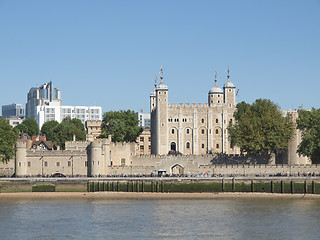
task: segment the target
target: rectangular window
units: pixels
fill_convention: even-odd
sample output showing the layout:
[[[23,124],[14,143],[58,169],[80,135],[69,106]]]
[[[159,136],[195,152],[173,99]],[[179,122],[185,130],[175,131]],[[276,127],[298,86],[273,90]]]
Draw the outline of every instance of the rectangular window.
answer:
[[[72,166],[71,165],[71,161],[68,161],[68,167]]]
[[[87,161],[85,161],[85,167],[87,167]]]
[[[48,162],[46,160],[44,163],[45,168],[46,167],[48,166]]]
[[[140,142],[143,142],[144,141],[144,137],[140,137]]]
[[[56,162],[56,166],[59,167],[60,166],[60,162]]]
[[[21,167],[21,162],[20,163],[19,161],[18,166]]]
[[[32,166],[31,165],[31,162],[28,162],[28,167]]]
[[[140,149],[143,150],[144,148],[144,146],[140,146]]]
[[[121,166],[124,166],[125,164],[125,158],[121,158]]]

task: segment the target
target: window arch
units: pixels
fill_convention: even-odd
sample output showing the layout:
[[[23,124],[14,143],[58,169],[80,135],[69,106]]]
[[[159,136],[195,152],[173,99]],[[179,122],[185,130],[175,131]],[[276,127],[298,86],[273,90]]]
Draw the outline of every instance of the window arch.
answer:
[[[202,117],[201,122],[202,123],[204,123],[204,119]]]
[[[219,122],[217,118],[216,121],[217,124]]]
[[[201,134],[204,134],[205,132],[203,128],[201,131]]]
[[[217,128],[215,131],[216,134],[219,134],[219,130]]]
[[[186,149],[190,149],[190,142],[186,142]]]
[[[219,149],[219,144],[216,144],[216,148]]]
[[[188,127],[186,130],[186,134],[189,134],[190,133],[190,129]]]
[[[204,148],[204,144],[202,144],[201,146],[202,150]]]
[[[172,128],[171,133],[174,134],[175,132],[174,128],[173,130]]]

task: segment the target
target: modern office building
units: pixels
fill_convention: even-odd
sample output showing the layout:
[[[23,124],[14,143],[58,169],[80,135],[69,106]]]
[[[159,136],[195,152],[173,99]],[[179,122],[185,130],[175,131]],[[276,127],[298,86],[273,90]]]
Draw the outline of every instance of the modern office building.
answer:
[[[32,87],[27,95],[26,112],[26,118],[32,118],[37,119],[38,116],[37,107],[42,106],[62,106],[61,93],[62,92],[58,89],[53,87],[53,85],[51,81],[48,83],[44,84],[39,87]]]
[[[87,120],[102,120],[102,108],[98,106],[88,106],[90,107],[84,106],[38,106],[36,112],[37,110],[37,119],[40,130],[44,123],[48,121],[55,120],[59,122],[60,123],[63,119],[67,117],[80,119],[84,125]]]
[[[48,121],[55,120],[60,123],[63,119],[67,117],[80,119],[84,125],[86,120],[102,120],[102,108],[98,106],[62,106],[61,91],[53,86],[52,82],[50,82],[36,88],[31,88],[27,96],[26,113],[26,118],[33,118],[37,120],[40,130],[44,123]]]
[[[2,108],[2,117],[5,118],[24,118],[25,116],[25,110],[22,106],[22,104],[13,104],[15,103],[8,105],[3,105]]]
[[[151,120],[150,113],[143,113],[142,111],[140,112],[135,113],[137,114],[137,119],[138,117],[139,122],[138,126],[143,127],[150,127],[151,125]]]

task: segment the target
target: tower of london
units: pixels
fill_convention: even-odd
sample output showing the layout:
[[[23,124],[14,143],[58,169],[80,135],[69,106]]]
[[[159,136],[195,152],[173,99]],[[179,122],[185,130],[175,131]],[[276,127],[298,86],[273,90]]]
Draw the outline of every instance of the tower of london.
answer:
[[[223,90],[217,85],[217,79],[215,74],[214,85],[208,92],[208,103],[188,103],[170,104],[168,101],[169,93],[168,88],[163,79],[163,70],[161,66],[160,84],[155,84],[155,87],[150,96],[151,128],[151,153],[157,155],[164,155],[170,153],[180,153],[184,155],[204,155],[214,153],[236,154],[240,152],[237,147],[232,148],[228,136],[228,124],[234,121],[233,115],[236,108],[236,97],[235,86],[230,80],[229,68],[228,67],[227,81],[224,83]]]

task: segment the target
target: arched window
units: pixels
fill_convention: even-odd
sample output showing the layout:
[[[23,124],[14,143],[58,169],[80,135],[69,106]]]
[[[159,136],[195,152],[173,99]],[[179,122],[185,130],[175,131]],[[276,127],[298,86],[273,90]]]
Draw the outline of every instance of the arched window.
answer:
[[[175,142],[171,142],[170,148],[172,151],[176,151],[176,143]]]
[[[217,128],[215,132],[217,133],[215,134],[219,134],[219,130]]]
[[[201,119],[201,122],[204,123],[204,119]]]
[[[201,131],[201,134],[204,134],[205,132],[203,128]]]
[[[201,148],[204,148],[204,144],[203,145],[202,143]]]
[[[188,141],[186,144],[186,149],[190,149],[190,143]]]
[[[188,127],[186,130],[187,135],[188,134],[190,133],[190,129]]]
[[[219,144],[216,144],[216,148],[219,149]]]
[[[175,130],[173,128],[171,132],[172,132],[173,135],[175,132]]]
[[[216,121],[217,124],[219,122],[217,118]]]

